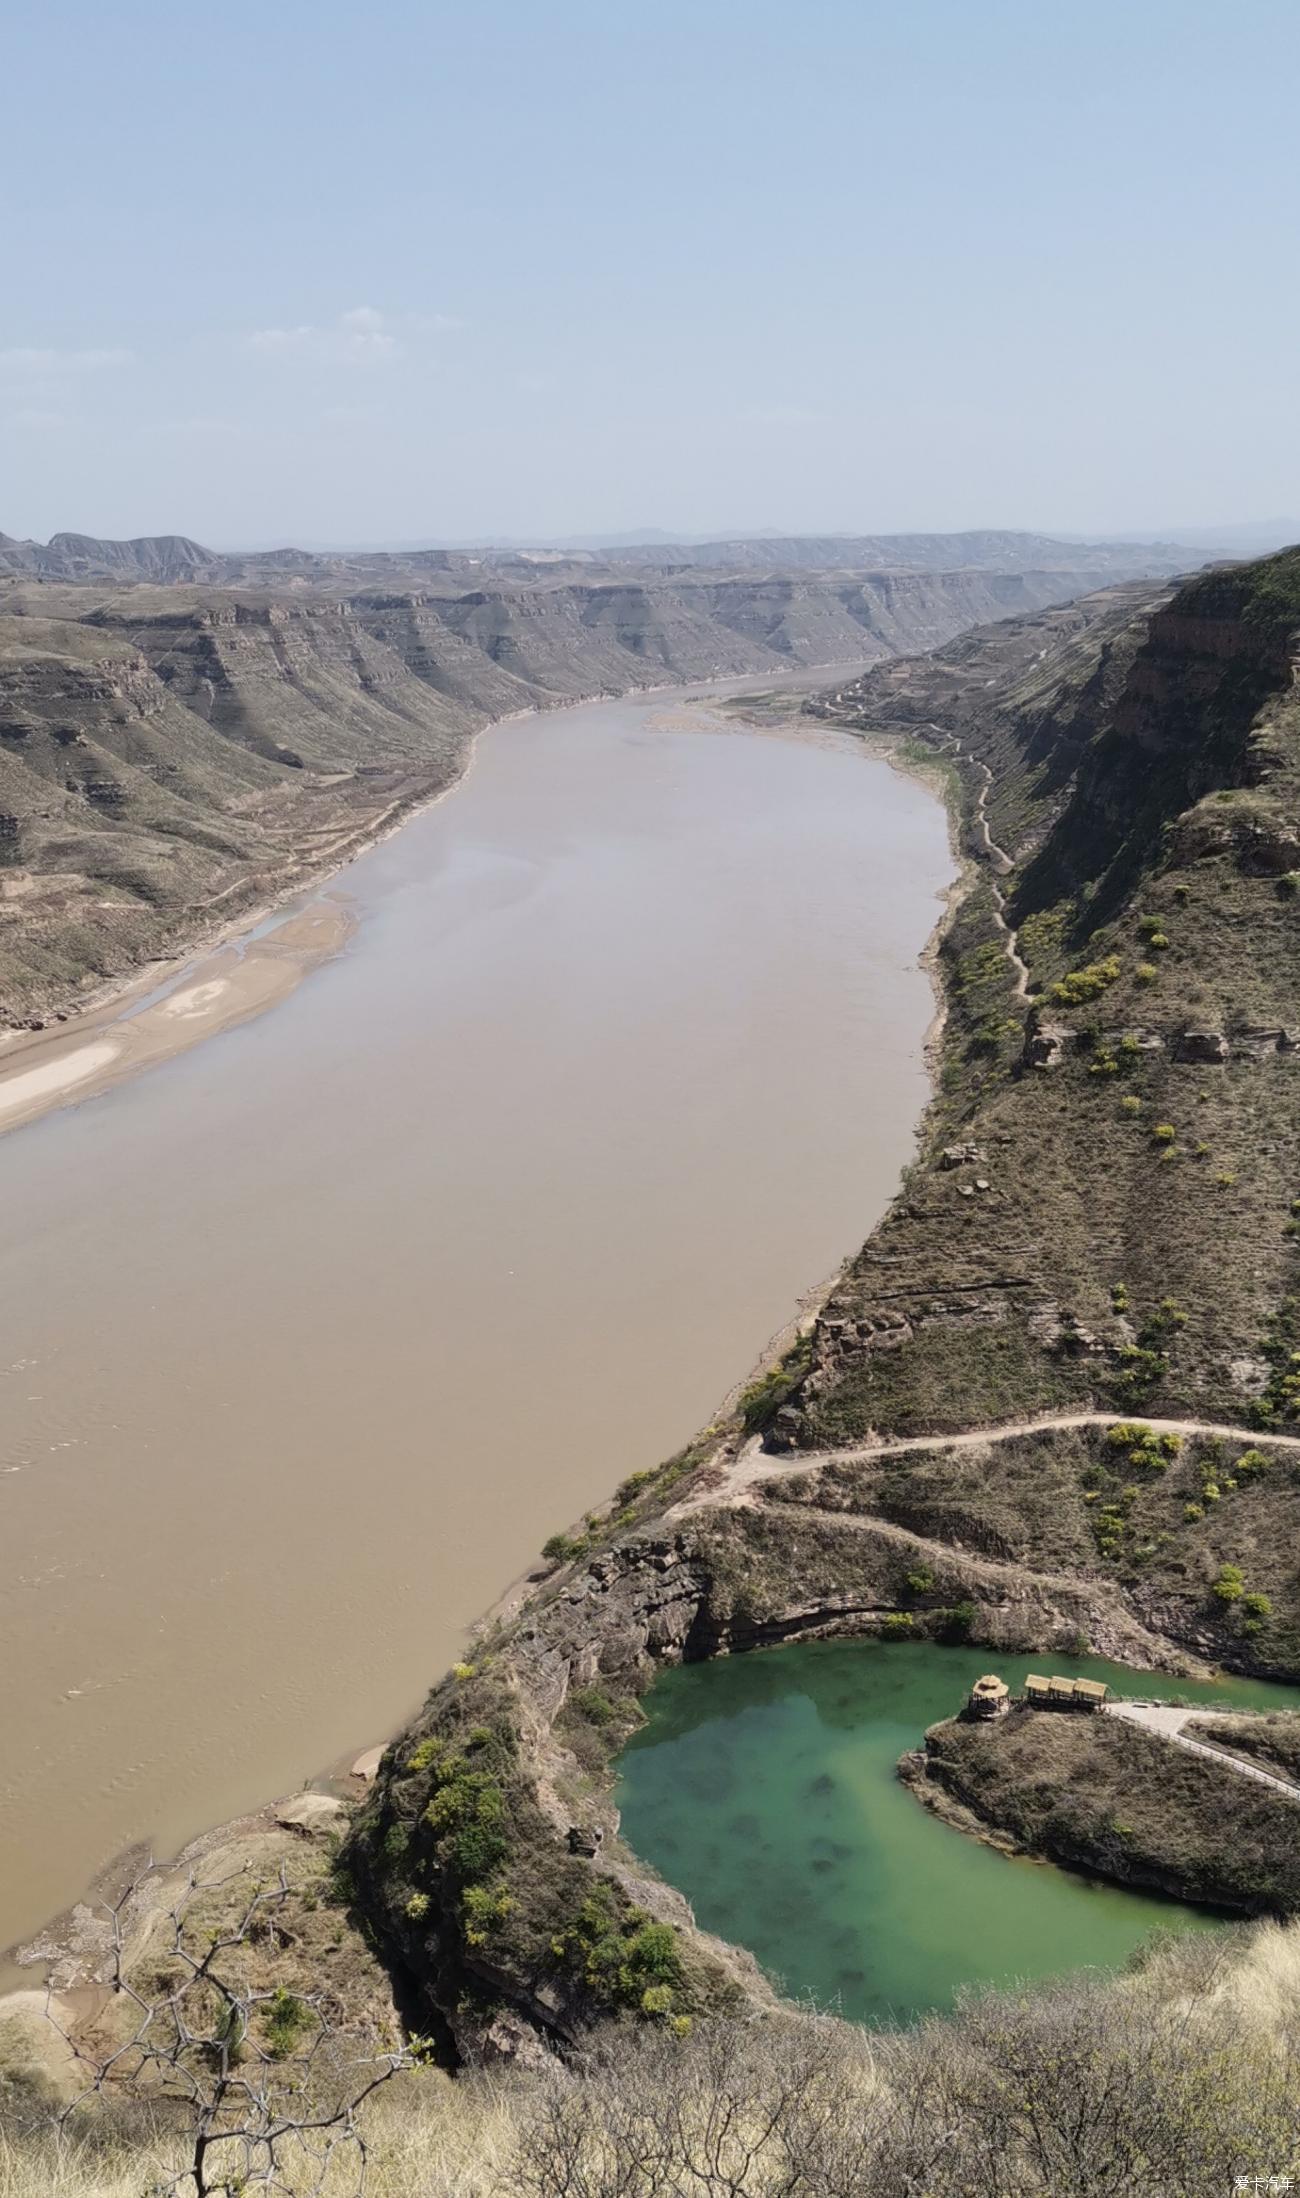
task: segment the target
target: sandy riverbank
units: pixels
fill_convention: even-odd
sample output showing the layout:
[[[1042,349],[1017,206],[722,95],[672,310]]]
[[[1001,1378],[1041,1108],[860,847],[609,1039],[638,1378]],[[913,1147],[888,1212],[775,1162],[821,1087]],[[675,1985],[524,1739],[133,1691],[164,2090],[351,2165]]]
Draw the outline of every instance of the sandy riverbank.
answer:
[[[455,772],[435,785],[417,784],[391,801],[323,862],[305,866],[292,885],[190,940],[180,951],[126,978],[110,978],[43,1029],[0,1032],[0,1136],[59,1107],[79,1102],[267,1010],[289,996],[304,976],[342,950],[356,925],[340,897],[330,891],[259,938],[254,936],[278,906],[316,884],[327,887],[345,868],[455,790],[473,761],[482,732],[547,712],[541,707],[488,720],[469,736]],[[764,701],[815,690],[827,676],[861,671],[865,663],[801,668],[770,682],[761,694]],[[736,698],[752,683],[747,676],[711,682],[650,682],[624,699],[663,693]],[[163,1001],[153,997],[174,971],[182,981]],[[557,711],[599,698],[579,695],[555,700]],[[789,732],[789,720],[773,729]]]
[[[355,915],[342,895],[326,895],[242,944],[233,941],[182,969],[172,987],[160,997],[158,968],[138,979],[123,998],[55,1029],[13,1038],[0,1048],[0,1133],[22,1126],[48,1111],[99,1094],[141,1070],[171,1058],[210,1037],[253,1018],[287,998],[307,974],[342,951],[355,927]]]

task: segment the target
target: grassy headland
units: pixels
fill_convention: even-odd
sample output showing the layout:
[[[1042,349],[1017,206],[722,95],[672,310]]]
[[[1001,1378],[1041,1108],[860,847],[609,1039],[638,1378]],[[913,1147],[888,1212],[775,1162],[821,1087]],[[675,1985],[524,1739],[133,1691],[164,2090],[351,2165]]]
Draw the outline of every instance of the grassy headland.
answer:
[[[954,1718],[929,1729],[923,1757],[905,1759],[912,1789],[942,1812],[952,1802],[1017,1849],[1126,1884],[1154,1888],[1182,1900],[1253,1915],[1291,1916],[1300,1913],[1300,1814],[1296,1802],[1221,1765],[1114,1715],[1077,1715],[1016,1706],[1003,1718],[985,1723]]]

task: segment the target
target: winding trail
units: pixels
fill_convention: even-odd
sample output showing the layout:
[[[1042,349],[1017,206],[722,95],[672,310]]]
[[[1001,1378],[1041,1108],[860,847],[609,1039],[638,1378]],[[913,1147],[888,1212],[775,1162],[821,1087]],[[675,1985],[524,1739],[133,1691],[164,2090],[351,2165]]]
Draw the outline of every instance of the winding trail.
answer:
[[[826,1451],[767,1453],[757,1436],[729,1459],[722,1483],[692,1493],[669,1511],[670,1518],[706,1508],[746,1506],[763,1483],[815,1474],[831,1464],[864,1463],[920,1452],[974,1449],[1044,1431],[1115,1425],[1122,1416],[1109,1412],[1078,1412],[1038,1417],[948,1434],[880,1440]],[[877,1516],[778,1500],[764,1507],[790,1522],[792,1531],[800,1521],[863,1531],[939,1562],[957,1557],[973,1575],[992,1580],[1014,1571],[1053,1591],[1078,1589],[1076,1578],[989,1559],[919,1534]],[[990,766],[961,745],[957,737],[931,719],[913,729],[930,733],[956,764],[971,766],[983,775],[971,818],[977,854],[990,865],[995,920],[1014,979],[1014,996],[1028,1006],[1032,976],[1019,950],[1017,932],[1006,916],[1006,897],[998,880],[1014,870],[1013,858],[992,836],[986,809],[995,776]],[[1300,1785],[1225,1749],[1191,1737],[1183,1728],[1193,1719],[1231,1718],[1234,1712],[1116,1699],[1105,1704],[1107,1714],[1153,1732],[1171,1744],[1221,1765],[1300,1804]],[[1140,1424],[1160,1433],[1210,1436],[1300,1452],[1300,1436],[1269,1435],[1223,1423],[1143,1417]],[[833,698],[843,706],[849,699],[842,691]]]
[[[1036,1417],[958,1432],[870,1441],[837,1449],[772,1453],[763,1451],[761,1436],[751,1439],[728,1463],[721,1484],[688,1495],[666,1515],[674,1518],[704,1508],[747,1503],[753,1490],[766,1481],[818,1471],[831,1464],[864,1463],[917,1452],[973,1449],[1039,1432],[1123,1424],[1126,1416],[1112,1411],[1084,1411]],[[1141,1416],[1132,1422],[1160,1433],[1208,1436],[1300,1453],[1300,1436],[1266,1434],[1230,1424]]]
[[[988,862],[994,874],[990,881],[994,900],[994,920],[1002,936],[1004,954],[1014,974],[1014,997],[1027,1007],[1029,1001],[1031,982],[1030,971],[1019,951],[1016,931],[1005,916],[1006,896],[997,880],[1014,869],[1013,857],[993,838],[987,818],[987,802],[995,778],[991,767],[962,746],[956,736],[946,732],[934,721],[926,721],[918,730],[931,732],[950,751],[958,765],[967,764],[982,773],[983,783],[977,794],[972,819],[979,854]]]
[[[1105,1704],[1105,1713],[1154,1732],[1172,1744],[1217,1763],[1280,1793],[1293,1802],[1300,1803],[1300,1786],[1287,1779],[1226,1750],[1188,1736],[1182,1728],[1193,1718],[1209,1721],[1221,1717],[1231,1717],[1235,1713],[1167,1705],[1117,1700]]]
[[[1014,974],[1014,996],[1024,1005],[1028,1006],[1031,982],[1030,971],[1019,951],[1017,933],[1006,917],[1006,898],[996,876],[1006,875],[1013,867],[1012,860],[992,838],[985,814],[985,806],[994,779],[991,768],[966,752],[964,759],[974,764],[984,775],[984,784],[977,797],[974,820],[982,836],[983,850],[997,874],[990,881],[994,902],[994,920],[1003,937],[1004,952]]]
[[[1014,858],[993,838],[987,819],[987,803],[994,780],[993,769],[968,749],[963,749],[957,736],[931,720],[919,722],[907,730],[919,734],[930,733],[941,750],[946,751],[955,763],[969,765],[981,773],[984,781],[976,796],[971,821],[978,855],[988,863],[993,874],[990,882],[994,901],[994,921],[1002,936],[1003,950],[1014,977],[1014,997],[1024,1006],[1029,1006],[1032,982],[1029,968],[1020,953],[1016,931],[1006,917],[1006,897],[997,880],[1014,870]],[[855,708],[848,690],[839,690],[828,699],[849,713]],[[866,724],[862,729],[883,732]],[[895,734],[901,729],[895,725],[888,730]]]
[[[796,1502],[768,1502],[763,1511],[789,1523],[792,1532],[800,1525],[832,1526],[838,1530],[861,1533],[904,1549],[910,1557],[940,1565],[959,1565],[964,1576],[1003,1588],[1009,1579],[1030,1584],[1046,1592],[1079,1598],[1093,1582],[1083,1581],[1078,1574],[1041,1569],[1019,1560],[988,1557],[963,1547],[939,1540],[871,1513],[845,1511]],[[1135,1620],[1134,1632],[1143,1630]]]

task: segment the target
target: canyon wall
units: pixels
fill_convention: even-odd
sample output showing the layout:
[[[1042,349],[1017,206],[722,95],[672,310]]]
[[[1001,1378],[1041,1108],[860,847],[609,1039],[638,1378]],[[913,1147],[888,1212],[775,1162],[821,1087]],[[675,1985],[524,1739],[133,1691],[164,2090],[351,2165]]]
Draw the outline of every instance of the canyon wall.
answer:
[[[477,728],[508,714],[675,682],[752,676],[759,681],[808,666],[858,665],[936,644],[973,625],[1055,601],[1075,590],[1077,576],[1057,570],[715,574],[523,579],[485,570],[478,585],[390,586],[342,595],[326,586],[319,561],[306,560],[310,584],[257,589],[195,585],[186,575],[212,554],[182,540],[105,546],[60,536],[61,558],[76,570],[117,549],[134,583],[20,577],[0,586],[0,1020],[39,1023],[149,957],[177,950],[286,889],[322,874],[458,776]]]

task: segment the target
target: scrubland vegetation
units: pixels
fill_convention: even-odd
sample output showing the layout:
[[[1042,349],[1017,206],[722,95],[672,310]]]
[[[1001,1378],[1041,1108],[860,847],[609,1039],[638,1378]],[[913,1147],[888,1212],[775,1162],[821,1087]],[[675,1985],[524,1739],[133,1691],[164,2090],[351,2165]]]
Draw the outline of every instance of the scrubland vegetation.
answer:
[[[761,2020],[699,2024],[688,2035],[628,2026],[609,2031],[566,2062],[544,2058],[527,2070],[448,2077],[423,2069],[397,2081],[376,2103],[368,2122],[368,2198],[752,2198],[1134,2198],[1222,2198],[1237,2176],[1300,2172],[1300,1935],[1271,1927],[1159,1945],[1129,1974],[1114,1980],[1085,1975],[1046,1989],[971,1998],[951,2021],[934,2018],[907,2032],[875,2033],[796,2011]],[[56,2139],[32,2102],[0,2141],[0,2198],[142,2198],[177,2159],[164,2119],[146,2109],[123,2109]],[[342,2160],[321,2198],[352,2198],[351,2170]],[[296,2197],[316,2188],[289,2158],[282,2188]]]
[[[1300,1713],[1275,1712],[1248,1717],[1221,1717],[1192,1720],[1186,1729],[1191,1737],[1256,1762],[1263,1768],[1300,1783]]]

